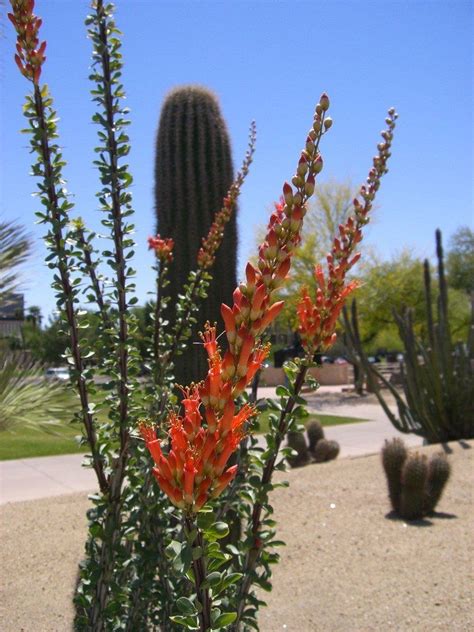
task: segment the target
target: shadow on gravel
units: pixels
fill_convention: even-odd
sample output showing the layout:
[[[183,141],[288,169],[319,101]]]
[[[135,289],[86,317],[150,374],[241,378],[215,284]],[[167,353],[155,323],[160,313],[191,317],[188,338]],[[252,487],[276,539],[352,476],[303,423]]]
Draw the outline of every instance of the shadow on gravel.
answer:
[[[444,520],[457,519],[457,515],[449,513],[443,512],[434,512],[430,514],[425,518],[414,520],[407,520],[401,517],[393,510],[385,514],[385,519],[393,521],[401,522],[411,527],[428,527],[436,525],[431,519],[440,519]]]

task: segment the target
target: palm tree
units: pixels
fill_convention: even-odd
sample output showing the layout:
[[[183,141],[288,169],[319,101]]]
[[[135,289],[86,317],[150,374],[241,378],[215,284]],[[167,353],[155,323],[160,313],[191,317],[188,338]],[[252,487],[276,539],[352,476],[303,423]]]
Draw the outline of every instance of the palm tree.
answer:
[[[26,232],[22,226],[13,222],[4,221],[0,221],[0,304],[4,303],[15,290],[18,285],[18,268],[29,256],[31,249],[30,240]]]

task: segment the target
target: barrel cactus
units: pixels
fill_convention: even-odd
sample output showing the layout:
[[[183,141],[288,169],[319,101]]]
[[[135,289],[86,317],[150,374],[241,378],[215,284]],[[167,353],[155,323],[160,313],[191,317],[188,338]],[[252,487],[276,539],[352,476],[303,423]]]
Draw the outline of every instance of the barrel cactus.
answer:
[[[435,507],[440,499],[445,486],[450,476],[451,468],[445,453],[437,453],[431,457],[429,463],[425,497],[425,505],[424,510],[427,515],[434,511]]]
[[[340,449],[339,442],[332,440],[328,440],[323,438],[318,441],[314,449],[313,454],[314,461],[317,463],[325,462],[336,459],[339,453]]]
[[[386,474],[390,500],[393,511],[406,520],[415,520],[432,513],[441,496],[450,475],[451,467],[445,454],[437,453],[428,458],[424,455],[416,453],[409,454],[403,441],[396,438],[386,442],[382,450],[382,463]]]
[[[408,520],[418,519],[423,516],[424,512],[425,487],[428,473],[428,465],[426,456],[415,453],[405,460],[401,474],[400,516]]]
[[[317,420],[312,420],[314,421],[309,422],[306,428],[308,438],[309,448],[310,453],[313,454],[317,444],[321,439],[324,439],[324,431],[321,423]]]
[[[175,257],[169,268],[169,284],[165,291],[170,298],[168,318],[172,319],[177,298],[187,280],[189,271],[196,268],[196,258],[202,239],[207,233],[233,180],[233,168],[229,136],[216,96],[206,88],[191,85],[176,88],[168,94],[162,107],[156,143],[155,184],[155,202],[158,230],[162,237],[173,238],[175,245]],[[175,368],[176,383],[188,384],[199,379],[207,370],[207,361],[204,353],[200,353],[194,344],[206,321],[221,323],[220,308],[222,302],[229,303],[237,283],[236,273],[237,251],[237,226],[235,213],[226,227],[222,245],[217,254],[213,270],[213,281],[208,291],[208,298],[200,311],[199,322],[194,325],[188,351],[178,357]]]
[[[390,441],[386,440],[382,452],[382,462],[386,474],[390,500],[393,510],[398,513],[400,512],[400,500],[402,488],[401,477],[402,468],[407,458],[407,450],[403,441],[397,437]]]
[[[290,431],[287,435],[287,440],[288,446],[294,450],[298,454],[288,457],[287,460],[291,467],[300,467],[305,465],[309,462],[310,458],[306,441],[304,434],[302,432]]]

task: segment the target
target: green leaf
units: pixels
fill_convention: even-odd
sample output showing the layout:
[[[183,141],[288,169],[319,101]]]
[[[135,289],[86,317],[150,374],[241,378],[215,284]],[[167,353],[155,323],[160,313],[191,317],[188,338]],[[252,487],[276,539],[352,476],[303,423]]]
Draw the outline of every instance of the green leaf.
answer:
[[[183,596],[179,598],[176,602],[176,606],[179,612],[185,615],[193,615],[197,614],[195,606],[193,602],[188,598]]]
[[[216,620],[213,624],[212,629],[217,629],[224,626],[228,625],[234,622],[237,618],[237,613],[233,613],[229,612],[230,613],[222,613]]]
[[[192,616],[184,616],[176,615],[170,617],[170,620],[179,625],[185,626],[189,629],[194,630],[199,630],[199,625],[196,618]]]
[[[220,539],[225,537],[229,534],[229,529],[228,525],[224,522],[215,522],[204,530],[206,536],[210,539]]]

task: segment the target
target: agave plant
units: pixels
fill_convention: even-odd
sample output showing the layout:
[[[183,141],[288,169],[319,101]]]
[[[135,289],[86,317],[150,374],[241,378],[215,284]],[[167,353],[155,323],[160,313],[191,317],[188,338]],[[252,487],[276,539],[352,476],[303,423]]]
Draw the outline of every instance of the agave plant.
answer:
[[[44,376],[44,371],[41,365],[25,358],[23,353],[2,353],[0,357],[0,431],[10,430],[19,425],[27,425],[33,427],[38,427],[44,424],[56,423],[59,417],[60,409],[58,402],[58,395],[64,391],[60,384],[47,381]]]

